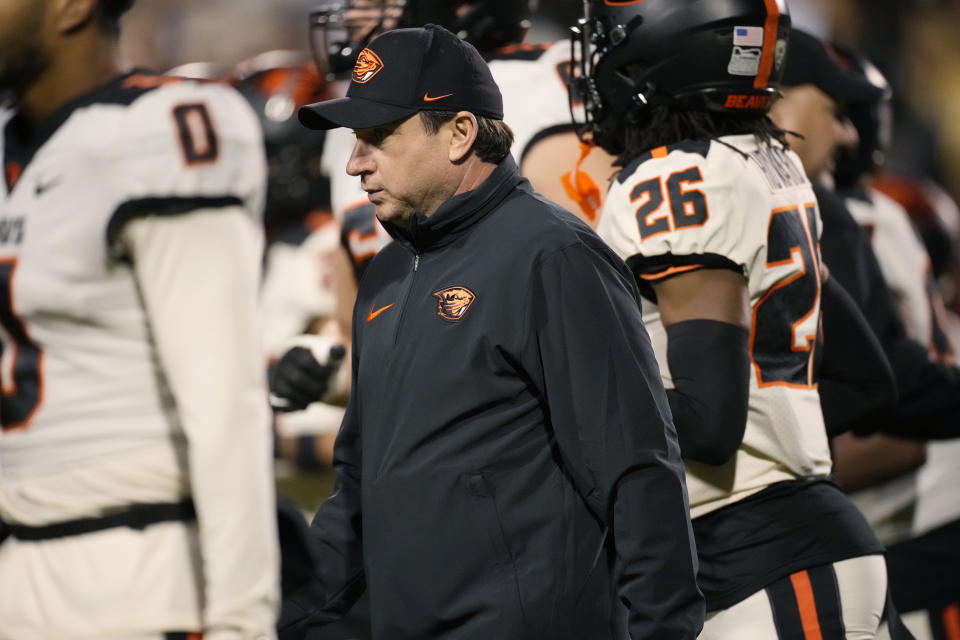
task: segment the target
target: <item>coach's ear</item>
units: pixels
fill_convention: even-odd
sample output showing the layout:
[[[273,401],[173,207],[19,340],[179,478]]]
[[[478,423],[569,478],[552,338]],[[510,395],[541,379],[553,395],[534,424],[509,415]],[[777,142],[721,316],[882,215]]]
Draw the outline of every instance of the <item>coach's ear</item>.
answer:
[[[472,148],[477,136],[479,126],[475,115],[467,111],[460,111],[447,124],[451,129],[451,135],[449,151],[449,160],[453,163],[458,163],[466,159]]]
[[[97,16],[101,0],[54,0],[51,4],[57,32],[61,34],[73,33],[82,28]]]

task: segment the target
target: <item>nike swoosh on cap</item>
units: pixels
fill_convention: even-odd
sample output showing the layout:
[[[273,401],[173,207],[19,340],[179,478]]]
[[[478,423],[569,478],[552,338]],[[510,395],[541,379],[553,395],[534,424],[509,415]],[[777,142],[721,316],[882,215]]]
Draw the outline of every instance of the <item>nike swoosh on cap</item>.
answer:
[[[433,97],[429,96],[429,92],[425,92],[423,99],[424,102],[431,102],[452,96],[454,93],[450,93],[438,96]]]
[[[375,311],[372,306],[368,314],[366,321],[370,322],[382,313],[391,308],[395,303],[390,304],[380,308]]]

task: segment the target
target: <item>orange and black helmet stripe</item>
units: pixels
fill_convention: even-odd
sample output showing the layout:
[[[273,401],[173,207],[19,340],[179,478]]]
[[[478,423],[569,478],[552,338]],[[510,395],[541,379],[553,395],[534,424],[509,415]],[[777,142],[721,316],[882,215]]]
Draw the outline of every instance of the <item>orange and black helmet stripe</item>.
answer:
[[[767,12],[764,28],[764,37],[759,68],[754,84],[755,89],[767,88],[773,67],[774,61],[777,37],[781,15],[777,0],[764,0]]]

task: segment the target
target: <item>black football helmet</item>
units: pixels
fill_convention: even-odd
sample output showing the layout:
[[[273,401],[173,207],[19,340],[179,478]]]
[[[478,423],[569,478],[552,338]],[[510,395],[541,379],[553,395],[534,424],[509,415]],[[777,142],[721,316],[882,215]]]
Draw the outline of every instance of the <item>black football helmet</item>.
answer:
[[[239,63],[232,74],[232,83],[254,108],[262,127],[268,164],[268,187],[264,221],[268,239],[274,239],[301,225],[309,213],[316,210],[329,210],[330,187],[329,180],[321,171],[321,156],[326,132],[304,129],[295,116],[299,107],[333,97],[324,78],[319,74],[307,53],[280,50],[266,52]]]
[[[790,18],[785,0],[583,0],[584,14],[572,31],[572,58],[580,61],[580,73],[570,93],[584,99],[586,120],[580,130],[613,154],[620,151],[624,125],[642,123],[650,106],[662,104],[677,108],[741,114],[764,114],[772,105],[783,69],[790,29]]]
[[[376,35],[399,26],[406,0],[330,0],[309,11],[310,44],[316,65],[322,73],[331,78],[347,76],[353,69],[358,54]]]
[[[419,27],[429,23],[439,24],[475,46],[482,54],[504,46],[521,42],[530,26],[530,17],[536,0],[332,0],[310,11],[310,41],[318,67],[335,77],[346,75],[352,70],[358,54],[376,35],[393,28]]]
[[[835,166],[834,175],[836,186],[840,188],[853,186],[863,177],[876,173],[886,162],[886,154],[891,144],[893,133],[893,93],[891,85],[881,71],[863,56],[837,44],[830,45],[838,59],[851,70],[859,73],[869,82],[880,90],[879,96],[874,102],[848,103],[844,110],[844,114],[857,130],[859,142],[856,148],[842,148],[838,150]]]
[[[535,2],[531,0],[406,0],[401,26],[418,27],[431,23],[443,26],[474,46],[483,54],[505,46],[522,42],[530,26],[530,19]]]

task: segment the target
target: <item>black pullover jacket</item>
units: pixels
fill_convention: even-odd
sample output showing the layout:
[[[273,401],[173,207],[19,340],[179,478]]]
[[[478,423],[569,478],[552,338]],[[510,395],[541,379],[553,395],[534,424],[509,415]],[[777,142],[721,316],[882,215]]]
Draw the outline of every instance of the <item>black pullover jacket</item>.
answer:
[[[319,567],[313,583],[285,601],[281,622],[282,637],[294,637],[306,627],[338,618],[365,587],[369,592],[374,640],[605,640],[610,638],[615,593],[630,608],[629,627],[633,639],[693,640],[702,626],[705,605],[695,583],[696,565],[682,463],[660,374],[640,316],[638,290],[629,269],[584,223],[534,192],[508,156],[478,189],[451,198],[430,218],[414,213],[408,230],[389,229],[395,239],[376,256],[363,278],[354,311],[353,393],[334,449],[338,483],[310,526],[319,550]]]

